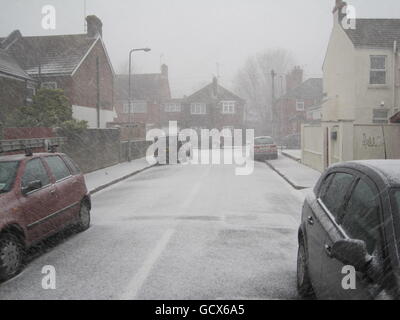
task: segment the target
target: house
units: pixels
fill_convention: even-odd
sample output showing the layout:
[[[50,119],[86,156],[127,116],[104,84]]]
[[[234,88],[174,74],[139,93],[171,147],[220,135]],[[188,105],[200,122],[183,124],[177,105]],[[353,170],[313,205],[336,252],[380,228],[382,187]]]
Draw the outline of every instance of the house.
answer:
[[[13,109],[31,102],[35,91],[36,82],[22,69],[15,59],[4,50],[0,49],[0,125],[3,126],[6,116],[13,111]]]
[[[400,97],[399,92],[399,62],[398,47],[400,43],[400,19],[355,19],[355,28],[348,27],[346,23],[346,3],[340,0],[336,0],[336,5],[333,12],[334,16],[334,24],[323,66],[324,100],[322,113],[323,121],[351,120],[360,123],[368,124],[375,123],[387,123],[391,116],[400,111],[399,106]]]
[[[299,67],[295,67],[286,77],[286,93],[275,101],[274,106],[274,128],[274,138],[279,141],[289,135],[296,134],[300,134],[301,130],[301,124],[313,120],[317,117],[314,114],[320,105],[323,97],[322,82],[322,78],[311,78],[303,82],[303,70]]]
[[[200,129],[216,129],[221,130],[226,128],[231,129],[244,129],[245,105],[245,101],[230,91],[221,86],[218,82],[218,78],[214,77],[211,83],[184,99],[183,108],[184,115],[181,125],[178,121],[178,126],[188,128],[199,130]]]
[[[379,159],[400,159],[399,137],[400,133],[400,125],[395,123],[400,121],[399,110],[399,66],[398,43],[400,43],[400,19],[359,19],[349,20],[347,13],[347,4],[340,0],[336,0],[333,12],[334,22],[323,67],[323,87],[322,118],[319,124],[302,124],[301,142],[303,163],[321,171],[335,163],[354,160]]]
[[[129,109],[129,75],[117,75],[115,83],[115,104],[117,116],[114,120],[113,125],[126,125],[132,123],[144,123],[147,129],[151,128],[160,127],[161,117],[161,112],[163,107],[163,103],[171,99],[171,95],[168,76],[168,66],[162,64],[160,73],[144,74],[135,74],[131,76],[131,105]]]
[[[74,118],[88,121],[89,127],[106,127],[106,123],[112,121],[116,115],[114,109],[113,93],[114,71],[102,38],[102,21],[95,16],[87,16],[87,34],[45,36],[22,36],[18,29],[5,38],[0,38],[0,48],[15,60],[24,72],[37,83],[37,87],[56,89],[63,89],[71,104]]]

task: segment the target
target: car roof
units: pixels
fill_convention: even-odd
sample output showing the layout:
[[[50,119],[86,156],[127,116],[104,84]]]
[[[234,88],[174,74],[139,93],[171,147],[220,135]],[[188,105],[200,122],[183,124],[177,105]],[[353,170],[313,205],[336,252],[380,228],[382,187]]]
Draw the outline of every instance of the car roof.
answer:
[[[274,139],[270,136],[260,136],[258,137],[253,138],[256,139],[261,139],[263,138]]]
[[[348,167],[360,171],[368,173],[368,171],[372,171],[376,173],[384,180],[385,184],[389,184],[392,186],[400,186],[400,160],[360,160],[356,161],[353,161],[337,164],[331,167],[339,167]]]
[[[0,156],[0,162],[5,161],[20,161],[25,159],[34,158],[52,155],[62,155],[62,153],[35,153],[31,156],[27,156],[24,154],[18,154],[10,155]]]

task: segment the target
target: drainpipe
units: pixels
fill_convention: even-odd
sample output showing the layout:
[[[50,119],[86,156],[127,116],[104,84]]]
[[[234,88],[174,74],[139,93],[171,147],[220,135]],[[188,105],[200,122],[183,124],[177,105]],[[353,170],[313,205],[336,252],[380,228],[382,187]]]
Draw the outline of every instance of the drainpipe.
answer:
[[[397,67],[397,41],[394,41],[393,48],[393,107],[392,114],[394,114],[394,112],[397,106],[397,98],[396,85]]]

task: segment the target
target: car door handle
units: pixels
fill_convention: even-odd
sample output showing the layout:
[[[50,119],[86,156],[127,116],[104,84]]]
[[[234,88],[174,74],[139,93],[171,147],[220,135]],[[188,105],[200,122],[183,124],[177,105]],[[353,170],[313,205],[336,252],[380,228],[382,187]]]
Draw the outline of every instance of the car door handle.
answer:
[[[325,243],[324,249],[325,247],[325,253],[326,253],[328,257],[332,258],[332,250],[331,246],[330,246],[326,244]]]
[[[50,190],[50,193],[51,195],[55,195],[56,194],[56,190],[52,189],[54,190]]]
[[[307,220],[308,222],[308,224],[313,225],[314,225],[314,220],[312,216],[308,216]]]

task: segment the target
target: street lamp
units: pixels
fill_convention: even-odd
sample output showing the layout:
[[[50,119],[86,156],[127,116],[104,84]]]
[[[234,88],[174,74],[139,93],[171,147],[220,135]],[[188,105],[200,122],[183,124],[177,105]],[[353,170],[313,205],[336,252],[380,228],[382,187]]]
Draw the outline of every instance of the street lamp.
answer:
[[[152,50],[149,48],[139,48],[137,49],[131,49],[129,53],[129,64],[128,93],[128,106],[129,110],[128,115],[128,123],[131,123],[131,113],[132,113],[131,109],[132,101],[131,82],[131,67],[132,53],[137,51],[141,51],[148,52]],[[129,132],[128,147],[128,161],[132,160],[131,159],[131,136]]]

